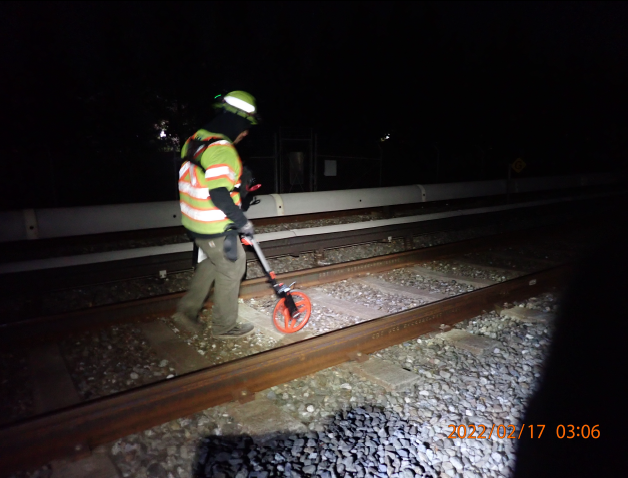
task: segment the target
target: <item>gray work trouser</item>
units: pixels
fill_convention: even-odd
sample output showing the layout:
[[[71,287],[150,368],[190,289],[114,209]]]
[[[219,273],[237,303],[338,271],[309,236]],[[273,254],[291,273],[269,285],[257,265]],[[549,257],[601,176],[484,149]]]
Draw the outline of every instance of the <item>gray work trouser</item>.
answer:
[[[214,282],[212,330],[212,334],[222,334],[233,328],[236,324],[238,313],[238,298],[241,281],[245,272],[246,266],[245,252],[238,238],[237,242],[237,260],[233,262],[225,258],[223,250],[225,236],[214,239],[196,239],[195,243],[208,257],[198,264],[187,293],[178,303],[177,312],[182,313],[194,320],[203,306],[211,287]]]

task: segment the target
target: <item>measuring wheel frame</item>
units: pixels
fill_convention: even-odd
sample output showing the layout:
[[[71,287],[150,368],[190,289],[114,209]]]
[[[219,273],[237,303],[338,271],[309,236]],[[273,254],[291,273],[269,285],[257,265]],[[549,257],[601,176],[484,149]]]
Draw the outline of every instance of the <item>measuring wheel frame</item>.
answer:
[[[281,283],[277,282],[275,273],[271,269],[261,249],[258,244],[252,236],[243,236],[241,239],[242,243],[253,247],[266,274],[270,283],[279,299],[273,311],[273,323],[276,328],[282,332],[287,333],[293,333],[303,329],[309,320],[312,309],[311,301],[307,295],[302,291],[292,289],[294,282],[288,286]]]

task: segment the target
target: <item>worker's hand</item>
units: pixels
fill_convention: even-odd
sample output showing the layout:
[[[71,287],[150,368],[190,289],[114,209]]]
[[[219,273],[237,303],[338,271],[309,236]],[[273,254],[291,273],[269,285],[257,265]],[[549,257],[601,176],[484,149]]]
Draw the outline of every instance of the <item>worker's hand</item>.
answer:
[[[251,221],[247,221],[245,225],[238,229],[239,233],[243,235],[248,237],[252,237],[254,234],[254,229],[253,225]]]

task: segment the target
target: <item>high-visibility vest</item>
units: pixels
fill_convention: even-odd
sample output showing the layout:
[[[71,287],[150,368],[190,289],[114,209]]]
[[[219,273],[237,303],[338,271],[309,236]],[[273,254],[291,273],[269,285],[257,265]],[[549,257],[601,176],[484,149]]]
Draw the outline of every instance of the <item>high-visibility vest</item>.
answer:
[[[231,193],[231,197],[235,204],[241,206],[240,193],[235,188],[239,186],[242,169],[241,161],[234,145],[226,136],[201,129],[186,141],[182,149],[181,156],[185,159],[192,140],[208,141],[207,145],[199,146],[193,154],[194,163],[199,163],[201,167],[186,160],[180,168],[178,184],[183,227],[193,232],[210,235],[222,233],[232,222],[212,201],[208,191],[212,189],[224,187]]]

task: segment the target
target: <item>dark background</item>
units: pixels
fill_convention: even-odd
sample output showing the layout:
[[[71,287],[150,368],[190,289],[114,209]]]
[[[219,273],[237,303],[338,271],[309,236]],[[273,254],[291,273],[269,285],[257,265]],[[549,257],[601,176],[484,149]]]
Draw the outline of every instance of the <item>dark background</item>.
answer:
[[[319,154],[377,158],[384,154],[382,185],[505,178],[508,163],[521,156],[528,166],[518,176],[565,175],[584,172],[625,171],[628,136],[625,89],[628,82],[628,18],[626,4],[618,2],[289,2],[3,2],[0,6],[3,119],[0,131],[0,209],[168,200],[176,197],[175,172],[179,165],[177,146],[211,118],[213,98],[218,94],[241,88],[256,96],[263,121],[242,144],[242,157],[273,156],[273,136],[282,127],[312,128],[317,135]],[[379,175],[378,161],[338,160],[339,179],[327,183],[320,176],[319,189],[377,186]],[[264,186],[260,193],[272,193],[272,159],[250,159]],[[159,140],[163,128],[168,136]]]

